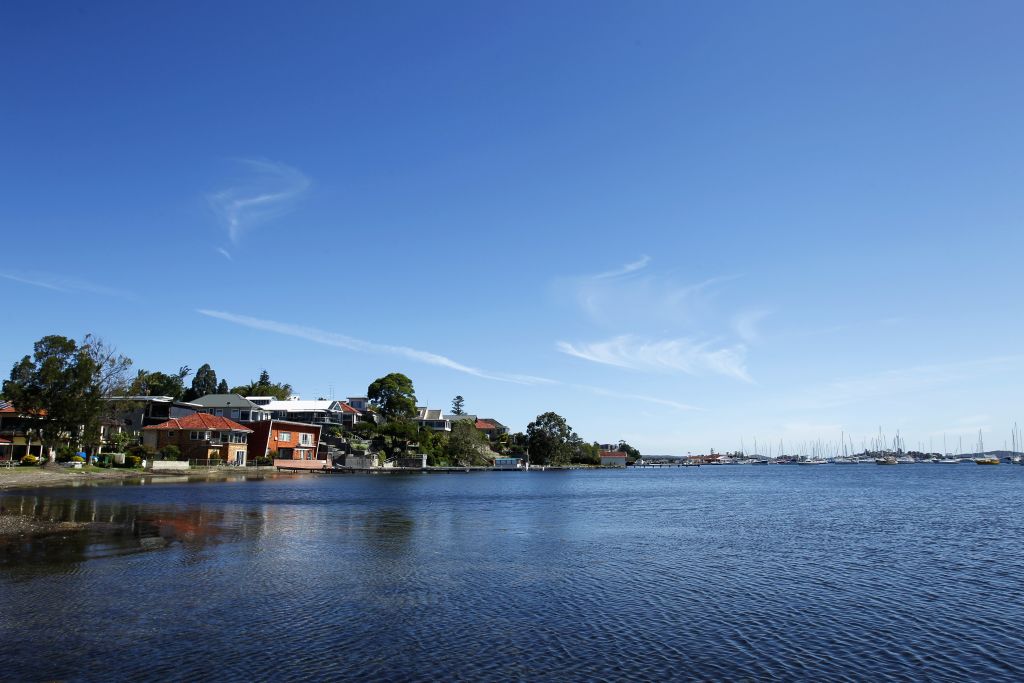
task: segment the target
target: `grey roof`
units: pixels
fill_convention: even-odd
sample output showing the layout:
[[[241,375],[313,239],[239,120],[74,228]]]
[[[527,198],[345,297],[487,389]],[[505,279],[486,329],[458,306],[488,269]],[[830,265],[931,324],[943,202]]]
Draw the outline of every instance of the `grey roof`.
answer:
[[[254,409],[262,409],[262,407],[237,394],[208,394],[204,396],[196,399],[191,402],[205,408],[231,408]]]
[[[446,419],[441,410],[439,409],[429,409],[425,407],[417,407],[417,413],[416,420],[442,420]]]
[[[446,414],[443,418],[450,421],[471,420],[475,422],[478,418],[477,419],[477,415],[467,414],[455,415],[457,414]]]

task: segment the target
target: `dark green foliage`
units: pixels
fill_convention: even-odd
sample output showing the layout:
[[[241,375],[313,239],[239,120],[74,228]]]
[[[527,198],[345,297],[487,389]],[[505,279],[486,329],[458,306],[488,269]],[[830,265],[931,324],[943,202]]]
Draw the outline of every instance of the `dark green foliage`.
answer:
[[[225,379],[221,379],[217,386],[216,393],[219,394],[225,394],[230,393],[229,385]]]
[[[445,454],[448,460],[461,466],[474,465],[487,465],[494,454],[490,451],[486,436],[478,430],[470,420],[458,420],[453,423],[450,435],[448,436]]]
[[[351,429],[353,433],[365,439],[371,438],[377,434],[377,425],[370,421],[363,421],[355,424]]]
[[[508,435],[507,446],[507,452],[512,455],[526,456],[528,445],[528,438],[526,434],[521,432],[518,432]]]
[[[182,399],[186,391],[184,379],[192,372],[188,366],[182,366],[174,375],[158,371],[139,370],[130,388],[130,394],[137,396],[168,396],[178,400]]]
[[[412,380],[403,374],[399,373],[391,373],[383,377],[376,379],[369,385],[367,395],[373,405],[382,416],[389,421],[410,418],[415,415],[416,401]]]
[[[12,368],[10,379],[3,383],[3,393],[21,412],[38,417],[27,429],[38,432],[42,445],[51,448],[71,440],[77,445],[84,426],[86,441],[98,441],[100,419],[104,409],[104,386],[101,382],[103,368],[94,357],[89,343],[90,337],[80,347],[74,340],[52,334],[35,342],[33,355],[25,357]]]
[[[180,460],[181,456],[181,450],[177,445],[169,444],[160,449],[158,454],[162,460],[175,461]]]
[[[564,418],[553,412],[548,412],[538,416],[527,428],[527,441],[529,458],[531,463],[543,465],[557,465],[569,463],[572,456],[578,449],[580,439],[566,422]]]
[[[272,382],[268,370],[262,370],[258,379],[248,384],[235,387],[226,393],[233,393],[245,396],[272,396],[278,400],[286,400],[291,396],[292,388],[290,384],[276,383]]]
[[[632,462],[641,457],[641,454],[639,450],[631,446],[623,440],[620,440],[617,449],[619,452],[623,452],[627,454],[627,459]]]
[[[581,438],[574,445],[574,451],[571,457],[571,462],[575,463],[591,465],[600,465],[600,448],[597,443],[589,444],[585,443]]]
[[[452,414],[457,415],[465,415],[464,406],[464,399],[461,395],[457,395],[452,402],[452,406],[451,410]]]
[[[190,389],[184,393],[184,400],[191,401],[197,398],[210,394],[217,393],[218,383],[217,376],[215,372],[209,364],[203,364],[196,372],[193,378]]]

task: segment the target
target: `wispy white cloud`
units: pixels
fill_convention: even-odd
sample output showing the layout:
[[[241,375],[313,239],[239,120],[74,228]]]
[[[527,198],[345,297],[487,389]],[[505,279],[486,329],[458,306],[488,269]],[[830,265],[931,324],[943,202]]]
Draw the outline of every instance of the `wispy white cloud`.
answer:
[[[746,347],[741,344],[715,347],[711,342],[697,342],[687,338],[655,340],[645,340],[632,335],[620,335],[606,341],[577,344],[561,341],[557,343],[558,350],[569,355],[597,363],[626,368],[656,372],[681,372],[689,374],[702,374],[709,373],[725,375],[748,382],[752,380],[745,366]]]
[[[222,247],[218,247],[217,252],[224,256],[228,261],[233,261],[233,258],[230,252],[226,249]]]
[[[719,276],[696,282],[682,282],[674,276],[650,272],[649,265],[652,260],[646,256],[639,260],[626,264],[618,269],[594,275],[560,280],[554,284],[560,297],[568,296],[594,323],[610,328],[641,330],[649,326],[670,327],[693,326],[699,320],[714,314],[712,302],[716,294],[716,285],[734,279],[738,276]]]
[[[443,355],[402,346],[375,343],[345,335],[326,331],[315,328],[274,321],[209,309],[198,309],[197,313],[246,327],[303,339],[321,344],[359,352],[393,355],[428,364],[443,367],[480,378],[512,383],[530,385],[554,383],[553,380],[527,375],[489,372],[460,363]]]
[[[887,371],[838,380],[810,391],[808,397],[811,403],[818,407],[840,406],[882,398],[941,390],[988,375],[1020,369],[1024,364],[1024,356],[1015,355],[941,364],[923,365]]]
[[[593,279],[608,279],[620,277],[643,269],[649,264],[651,260],[649,256],[643,255],[640,259],[626,264],[619,268],[592,276]]]
[[[82,293],[123,298],[135,298],[133,294],[113,288],[59,274],[34,271],[29,272],[11,271],[0,272],[0,277],[9,280],[32,286],[65,293]]]
[[[701,408],[688,404],[672,400],[643,395],[620,392],[605,388],[587,385],[572,385],[579,389],[585,390],[598,395],[613,397],[628,401],[636,401],[649,403],[669,407],[675,410],[683,412],[696,411],[701,410]]]
[[[311,180],[298,170],[283,163],[250,159],[239,162],[247,169],[245,175],[230,187],[207,196],[210,204],[224,222],[231,242],[237,244],[244,233],[253,226],[279,216],[293,208],[295,200],[309,188]]]
[[[738,313],[733,319],[733,328],[737,335],[745,342],[753,344],[759,341],[761,337],[758,327],[759,323],[765,318],[771,314],[771,311],[765,310],[749,310]]]

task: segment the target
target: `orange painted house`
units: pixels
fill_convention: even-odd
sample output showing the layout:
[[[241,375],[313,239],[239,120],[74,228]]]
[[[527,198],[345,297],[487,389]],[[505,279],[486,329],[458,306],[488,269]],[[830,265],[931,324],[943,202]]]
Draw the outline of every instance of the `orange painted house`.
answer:
[[[320,425],[272,419],[246,423],[252,431],[249,441],[251,454],[256,458],[274,454],[275,459],[313,461],[317,460],[318,448],[321,432]]]

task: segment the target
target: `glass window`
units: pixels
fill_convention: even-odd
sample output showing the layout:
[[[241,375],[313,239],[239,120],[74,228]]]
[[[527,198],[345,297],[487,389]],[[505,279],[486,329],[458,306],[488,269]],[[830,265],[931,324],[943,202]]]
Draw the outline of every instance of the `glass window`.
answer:
[[[216,409],[214,413],[217,416],[223,416],[223,410],[221,409]]]
[[[301,433],[300,436],[300,444],[306,446],[312,445],[312,435],[308,433]]]
[[[279,432],[277,441],[291,441],[291,432]]]
[[[232,409],[231,412],[231,418],[234,419],[240,419],[240,415],[241,411],[238,409]]]

